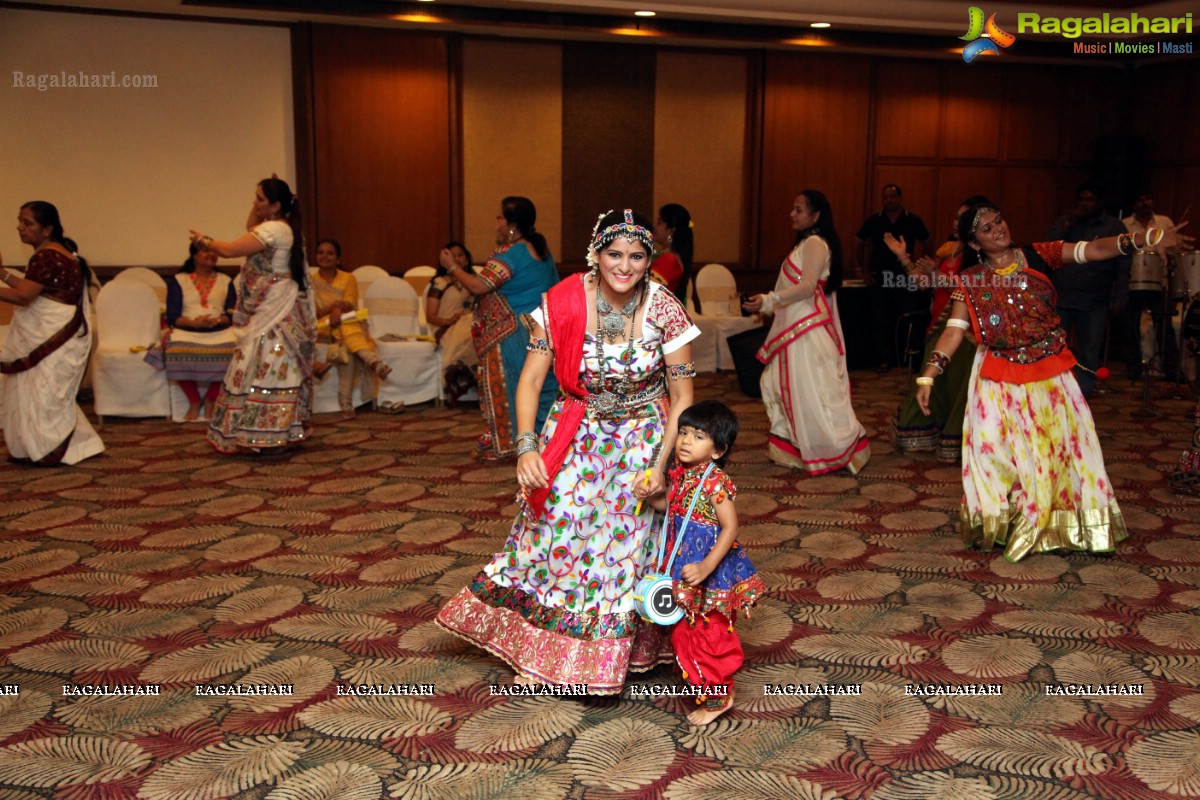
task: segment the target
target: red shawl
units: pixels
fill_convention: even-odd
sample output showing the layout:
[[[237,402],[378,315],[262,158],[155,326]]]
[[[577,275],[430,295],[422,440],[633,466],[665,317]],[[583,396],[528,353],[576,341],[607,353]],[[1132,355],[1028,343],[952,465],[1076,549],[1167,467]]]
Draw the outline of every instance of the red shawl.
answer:
[[[587,409],[586,401],[589,393],[581,381],[581,365],[588,318],[588,306],[584,272],[563,280],[550,289],[545,295],[542,308],[548,339],[554,353],[554,372],[562,390],[567,396],[555,430],[542,455],[548,474],[548,482],[552,483],[563,464]],[[550,488],[534,490],[529,496],[529,506],[535,518],[542,515]]]

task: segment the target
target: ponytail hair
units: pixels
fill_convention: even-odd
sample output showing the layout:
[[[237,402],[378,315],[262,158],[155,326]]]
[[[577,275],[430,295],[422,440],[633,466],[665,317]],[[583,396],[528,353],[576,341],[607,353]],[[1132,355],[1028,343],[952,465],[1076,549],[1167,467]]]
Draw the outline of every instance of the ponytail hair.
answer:
[[[529,244],[538,260],[543,262],[548,256],[547,240],[541,233],[536,231],[535,225],[536,219],[536,209],[532,201],[526,197],[516,196],[508,196],[503,199],[501,203],[502,214],[507,223],[515,227]]]
[[[297,199],[286,182],[276,177],[261,180],[259,185],[265,198],[270,202],[280,204],[280,212],[284,215],[293,233],[293,243],[289,258],[289,269],[292,277],[302,292],[307,290],[307,266],[305,262],[301,215]]]
[[[75,241],[65,236],[60,243],[73,255],[80,267],[84,280],[85,284],[91,283],[92,274],[86,259],[78,253],[78,247]]]

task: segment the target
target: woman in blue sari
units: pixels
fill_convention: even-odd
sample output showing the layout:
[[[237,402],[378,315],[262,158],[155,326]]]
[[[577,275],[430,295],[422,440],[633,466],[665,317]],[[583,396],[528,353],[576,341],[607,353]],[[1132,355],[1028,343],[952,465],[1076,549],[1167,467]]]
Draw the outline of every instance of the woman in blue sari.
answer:
[[[486,459],[513,457],[516,452],[516,384],[524,365],[530,328],[526,317],[540,305],[543,294],[558,282],[558,273],[544,236],[535,230],[536,208],[528,198],[511,196],[503,199],[496,221],[496,241],[498,248],[478,274],[460,268],[450,259],[442,259],[450,278],[479,298],[472,334],[479,359],[478,388],[481,408],[487,428],[478,443],[478,457]],[[552,375],[545,381],[540,394],[536,430],[540,431],[559,388]]]

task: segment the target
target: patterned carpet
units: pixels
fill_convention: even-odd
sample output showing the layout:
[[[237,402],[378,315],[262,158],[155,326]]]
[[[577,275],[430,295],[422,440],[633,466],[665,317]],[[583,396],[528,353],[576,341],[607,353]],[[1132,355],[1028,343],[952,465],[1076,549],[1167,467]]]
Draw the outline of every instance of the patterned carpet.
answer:
[[[500,547],[514,513],[512,468],[466,460],[479,425],[476,409],[417,408],[397,417],[366,412],[350,422],[321,417],[311,443],[287,457],[217,457],[202,440],[202,428],[155,421],[109,421],[104,455],[71,469],[0,468],[0,798],[80,800],[373,800],[377,798],[715,798],[1143,800],[1200,795],[1200,501],[1173,495],[1164,479],[1190,437],[1190,401],[1155,390],[1158,418],[1137,417],[1141,393],[1123,382],[1094,401],[1109,470],[1134,535],[1113,556],[1041,555],[1011,565],[997,555],[962,549],[955,528],[960,473],[927,457],[901,457],[881,436],[902,392],[905,375],[854,373],[855,405],[873,435],[874,458],[862,476],[806,479],[770,464],[765,457],[765,415],[728,374],[702,378],[697,396],[730,398],[744,424],[730,471],[738,485],[743,541],[772,591],[741,630],[748,663],[737,679],[737,708],[704,730],[686,724],[680,698],[493,697],[489,684],[510,682],[509,669],[433,626],[435,611]],[[430,696],[338,695],[358,684],[434,684]],[[765,685],[857,686],[856,694],[764,696]],[[159,695],[85,696],[86,688],[153,685]],[[235,684],[293,693],[231,696],[201,693]],[[1089,684],[1115,695],[1046,694],[1064,684]],[[639,686],[674,685],[667,669],[634,678]]]

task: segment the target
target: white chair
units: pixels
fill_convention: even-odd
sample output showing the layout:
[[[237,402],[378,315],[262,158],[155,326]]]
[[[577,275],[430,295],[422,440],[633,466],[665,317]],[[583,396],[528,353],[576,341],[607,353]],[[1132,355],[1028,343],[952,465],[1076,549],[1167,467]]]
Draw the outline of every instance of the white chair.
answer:
[[[130,280],[139,282],[153,289],[163,310],[165,310],[167,293],[167,285],[164,278],[158,273],[146,267],[130,267],[122,270],[114,276],[113,280]]]
[[[430,266],[417,266],[411,268],[404,273],[403,278],[409,283],[420,298],[419,311],[419,321],[422,334],[429,334],[429,326],[426,315],[426,301],[431,283],[437,272],[435,268]]]
[[[697,372],[728,370],[734,369],[733,357],[728,346],[727,337],[760,325],[754,318],[741,316],[740,299],[733,273],[724,265],[713,263],[705,266],[696,274],[695,289],[702,313],[691,315],[702,335],[693,342],[693,354]]]
[[[379,383],[376,405],[384,409],[399,404],[409,405],[441,399],[442,381],[440,351],[433,341],[420,340],[419,299],[409,284],[401,278],[389,277],[374,282],[364,294],[369,317],[368,322],[380,358],[393,369],[390,376]]]
[[[358,302],[359,308],[365,308],[365,296],[367,288],[374,282],[381,279],[390,277],[390,274],[384,269],[378,266],[370,265],[364,265],[352,271],[358,286]]]
[[[410,283],[416,294],[422,295],[428,285],[436,275],[436,269],[431,266],[417,266],[411,268],[404,272],[403,277],[406,281]]]
[[[167,374],[144,361],[145,348],[161,340],[161,314],[158,300],[152,288],[135,280],[113,280],[102,288],[96,300],[97,343],[92,359],[93,390],[97,417],[103,422],[103,416],[144,417],[167,417],[171,414]]]

